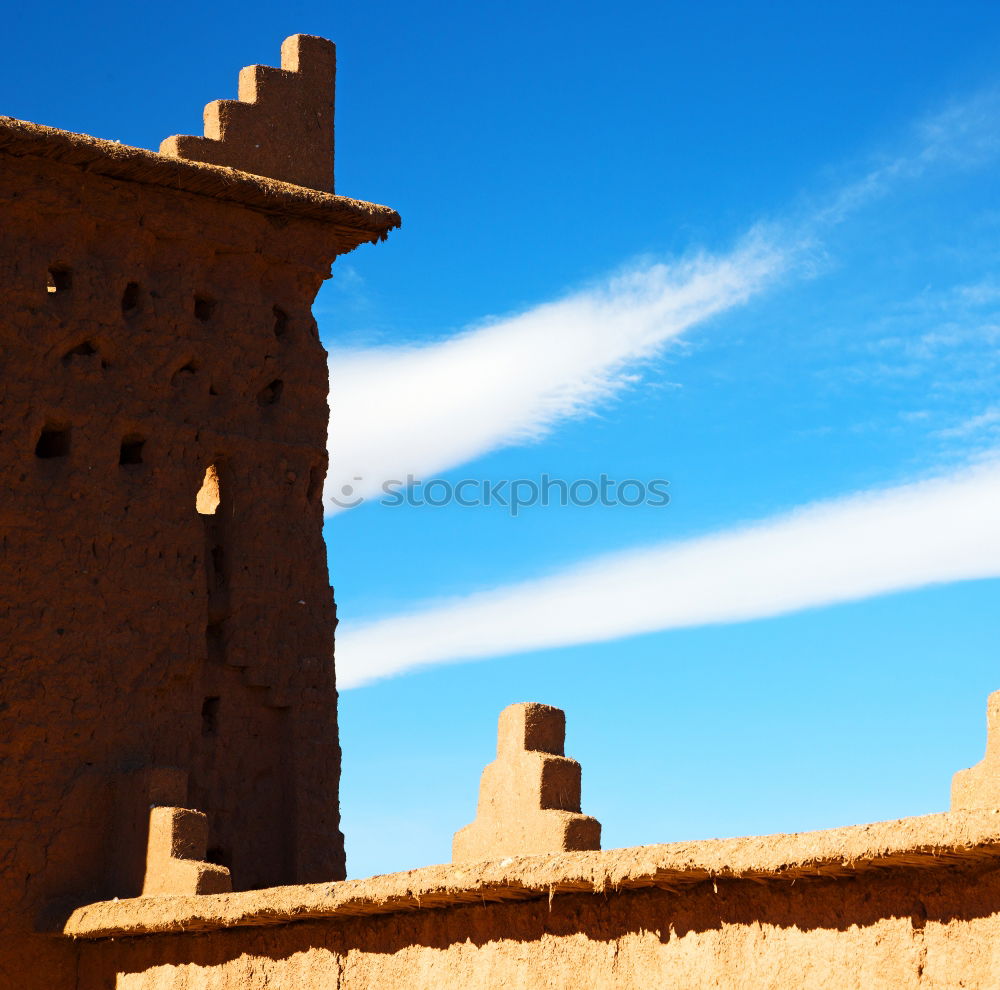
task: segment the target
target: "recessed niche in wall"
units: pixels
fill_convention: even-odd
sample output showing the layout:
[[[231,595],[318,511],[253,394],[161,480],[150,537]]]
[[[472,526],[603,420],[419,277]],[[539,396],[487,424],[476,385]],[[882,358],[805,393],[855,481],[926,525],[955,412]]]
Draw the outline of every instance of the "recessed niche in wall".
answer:
[[[204,698],[201,712],[202,722],[202,736],[212,736],[217,733],[218,725],[218,715],[220,704],[220,698],[216,696]]]
[[[67,351],[63,356],[62,361],[67,364],[75,357],[90,357],[97,354],[97,345],[92,341],[86,340]]]
[[[205,515],[213,515],[217,512],[221,499],[219,477],[216,465],[212,464],[207,468],[202,485],[196,496],[196,508],[199,513]]]
[[[125,466],[142,464],[143,460],[143,449],[145,445],[145,438],[135,434],[124,437],[121,443],[120,450],[119,464]]]
[[[47,292],[50,294],[55,294],[67,292],[72,288],[72,272],[69,268],[62,266],[54,266],[48,269],[47,286]]]
[[[129,282],[124,289],[121,301],[122,314],[129,315],[136,312],[139,308],[140,294],[140,288],[138,283],[134,282]]]
[[[176,370],[171,377],[171,385],[178,386],[182,384],[197,372],[198,366],[194,360],[190,360]]]
[[[58,424],[47,424],[43,429],[36,444],[35,451],[36,457],[45,459],[65,457],[70,453],[71,431],[69,426]]]
[[[215,545],[210,552],[211,568],[211,574],[212,584],[216,587],[220,587],[225,585],[225,555],[224,548],[220,545]]]
[[[262,406],[273,405],[279,401],[283,388],[283,380],[277,379],[270,383],[257,394],[257,403]]]
[[[274,325],[273,330],[276,337],[280,337],[284,336],[288,329],[289,322],[289,318],[287,313],[277,305],[273,306]]]
[[[194,300],[194,314],[196,318],[202,321],[207,321],[211,319],[214,313],[217,304],[212,300],[203,296],[196,296]]]

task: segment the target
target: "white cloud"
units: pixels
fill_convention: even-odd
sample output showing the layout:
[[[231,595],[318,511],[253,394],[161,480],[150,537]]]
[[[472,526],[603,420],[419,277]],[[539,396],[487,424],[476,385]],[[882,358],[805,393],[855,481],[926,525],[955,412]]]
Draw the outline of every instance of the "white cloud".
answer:
[[[995,278],[988,278],[972,284],[957,287],[956,292],[962,303],[974,306],[992,306],[1000,302],[1000,285]]]
[[[405,614],[354,626],[346,619],[338,629],[338,678],[342,688],[355,687],[422,666],[612,639],[658,630],[751,620],[945,582],[1000,576],[1000,461],[996,460],[944,477],[812,504],[783,516],[696,539],[599,557],[557,574],[423,607]]]
[[[499,447],[538,438],[567,417],[580,414],[614,394],[632,380],[626,369],[657,354],[665,342],[712,316],[748,300],[786,270],[791,254],[755,232],[728,256],[701,256],[674,264],[654,263],[611,278],[604,284],[427,346],[378,348],[331,353],[331,471],[326,490],[328,511],[337,511],[331,497],[349,505],[357,495],[378,495],[385,480],[429,477]]]
[[[966,169],[981,167],[994,160],[1000,151],[1000,139],[997,132],[997,121],[1000,116],[1000,88],[988,87],[961,101],[957,101],[917,122],[909,147],[904,153],[889,157],[867,171],[861,178],[846,184],[831,197],[826,205],[816,211],[812,221],[819,223],[838,223],[860,208],[890,192],[898,183],[920,178],[933,168]]]
[[[896,187],[938,168],[973,168],[997,157],[1000,96],[992,91],[925,122],[908,152],[887,161],[827,196],[825,203],[784,226],[785,236],[755,232],[727,256],[700,255],[680,264],[647,264],[598,286],[430,345],[335,352],[331,359],[333,407],[328,499],[351,485],[350,497],[377,495],[384,480],[429,477],[497,448],[542,437],[564,418],[585,413],[635,380],[636,367],[685,331],[765,290],[815,248],[817,235]],[[1000,467],[994,458],[982,467],[924,482],[818,503],[784,516],[701,538],[604,556],[557,574],[422,607],[402,615],[355,626],[344,620],[337,639],[340,686],[353,687],[422,666],[623,637],[645,632],[711,623],[745,621],[939,583],[1000,575]],[[914,359],[924,364],[958,332],[952,321],[921,338]],[[946,310],[994,303],[993,285],[986,280],[966,297],[950,300]],[[993,426],[992,409],[987,419],[966,424],[979,430]],[[898,343],[911,348],[912,326]],[[980,317],[972,330],[989,337]]]
[[[995,433],[1000,426],[1000,405],[993,405],[980,413],[968,418],[954,426],[938,430],[936,436],[944,438],[967,438],[983,432]]]
[[[784,236],[773,225],[765,236],[758,227],[732,252],[723,256],[700,255],[675,264],[649,264],[608,280],[605,284],[469,330],[453,338],[429,345],[380,347],[332,352],[331,469],[325,492],[328,513],[379,493],[383,481],[408,477],[427,478],[500,447],[537,439],[567,418],[587,412],[635,380],[636,366],[660,353],[665,343],[713,316],[750,300],[813,251],[812,265],[819,260],[816,236],[904,182],[921,178],[934,168],[957,169],[981,166],[995,158],[1000,148],[996,123],[1000,115],[1000,90],[986,89],[917,123],[904,152],[887,158],[784,225]],[[982,304],[991,298],[987,283],[963,302]],[[887,364],[881,374],[900,373]]]

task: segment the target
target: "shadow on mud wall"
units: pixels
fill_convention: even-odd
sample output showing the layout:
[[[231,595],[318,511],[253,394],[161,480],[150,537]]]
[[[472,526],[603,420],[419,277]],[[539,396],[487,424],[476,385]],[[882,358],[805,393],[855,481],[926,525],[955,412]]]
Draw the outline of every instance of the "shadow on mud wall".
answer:
[[[213,932],[155,936],[84,944],[80,987],[89,990],[129,986],[127,974],[140,974],[153,967],[221,968],[241,959],[285,960],[315,951],[328,959],[353,953],[392,954],[416,946],[443,951],[460,944],[481,947],[494,942],[536,943],[544,937],[584,937],[590,942],[616,943],[629,934],[654,935],[664,945],[687,934],[754,925],[780,930],[841,932],[869,928],[886,919],[905,920],[915,932],[929,921],[944,923],[987,918],[1000,912],[1000,872],[939,867],[893,870],[882,875],[873,873],[835,879],[702,882],[680,894],[655,888],[597,894],[570,894],[525,901],[459,906],[372,917],[297,922],[275,927],[245,927]]]

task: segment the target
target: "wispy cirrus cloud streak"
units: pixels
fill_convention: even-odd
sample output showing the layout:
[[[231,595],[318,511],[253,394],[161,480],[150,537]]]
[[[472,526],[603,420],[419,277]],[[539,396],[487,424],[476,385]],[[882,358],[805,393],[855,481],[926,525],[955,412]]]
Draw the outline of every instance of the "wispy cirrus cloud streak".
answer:
[[[1000,151],[1000,132],[996,126],[1000,117],[1000,87],[990,86],[964,99],[955,101],[915,123],[912,147],[900,154],[893,154],[838,190],[816,209],[812,219],[819,225],[841,222],[854,212],[887,194],[902,182],[919,179],[932,170],[957,171],[982,167],[995,160]]]
[[[327,487],[327,511],[336,511],[336,503],[379,493],[384,480],[429,477],[502,446],[537,439],[561,421],[605,401],[630,381],[629,368],[656,355],[665,343],[691,327],[758,294],[787,270],[793,251],[755,230],[730,254],[717,257],[701,255],[674,264],[654,263],[612,277],[604,283],[431,345],[333,352],[331,356],[331,472]]]
[[[985,464],[931,480],[862,493],[809,505],[781,516],[699,538],[602,556],[555,574],[423,607],[408,613],[353,626],[345,621],[338,631],[338,679],[342,688],[356,687],[419,667],[620,638],[660,630],[758,619],[947,582],[1000,576],[1000,458]]]
[[[452,338],[432,344],[334,351],[331,357],[332,411],[330,443],[331,463],[325,503],[330,514],[362,497],[377,495],[384,480],[433,476],[497,448],[539,439],[564,420],[596,408],[634,380],[643,363],[659,354],[669,341],[764,292],[792,270],[829,230],[903,183],[915,181],[932,172],[981,167],[1000,155],[1000,88],[980,92],[916,123],[905,147],[827,193],[786,223],[755,227],[732,251],[724,254],[697,253],[680,262],[647,264],[610,278],[602,284],[468,330]],[[802,265],[797,274],[811,273],[811,266]]]

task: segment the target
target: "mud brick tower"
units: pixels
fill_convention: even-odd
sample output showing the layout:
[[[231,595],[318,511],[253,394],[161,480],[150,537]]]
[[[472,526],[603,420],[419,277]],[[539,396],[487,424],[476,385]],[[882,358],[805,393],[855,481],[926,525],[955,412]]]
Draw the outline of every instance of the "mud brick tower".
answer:
[[[0,883],[0,986],[60,986],[62,944],[29,934],[54,905],[149,892],[188,893],[338,879],[345,874],[338,799],[340,765],[333,658],[334,607],[321,529],[328,418],[326,356],[309,309],[336,256],[383,237],[400,222],[393,210],[333,195],[334,46],[323,39],[296,35],[282,47],[282,69],[253,66],[240,75],[240,99],[206,107],[206,137],[168,138],[160,155],[0,117],[0,480],[0,564],[2,575],[0,714],[0,818],[4,819]]]

